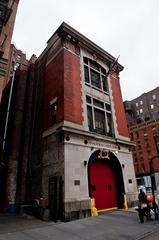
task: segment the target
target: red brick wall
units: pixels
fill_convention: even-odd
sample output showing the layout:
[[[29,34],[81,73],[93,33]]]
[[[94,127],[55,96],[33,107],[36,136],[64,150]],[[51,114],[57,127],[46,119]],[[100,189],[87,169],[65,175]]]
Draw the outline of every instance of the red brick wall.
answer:
[[[56,97],[57,97],[57,115],[56,119],[57,123],[58,123],[64,120],[79,124],[82,124],[83,119],[82,116],[82,103],[81,96],[80,73],[80,58],[77,56],[71,53],[64,49],[46,68],[46,74],[44,90],[44,112],[43,116],[44,128],[45,130],[51,126],[50,118],[51,120],[50,111],[50,101]]]
[[[44,90],[44,112],[43,117],[44,129],[50,128],[51,124],[50,118],[51,120],[50,111],[50,101],[56,97],[57,97],[57,116],[56,121],[59,122],[63,121],[64,119],[64,110],[63,112],[64,106],[64,88],[63,84],[64,68],[64,55],[62,51],[46,68],[46,74]]]
[[[152,130],[152,128],[155,128],[156,130],[157,135],[159,135],[159,121],[153,121],[153,122],[140,124],[140,125],[133,128],[132,131],[130,128],[130,132],[131,140],[133,140],[136,144],[136,145],[133,151],[133,157],[135,169],[135,173],[138,174],[142,174],[143,172],[143,166],[144,166],[146,174],[150,172],[149,162],[151,157],[156,156],[157,154],[156,146],[155,145],[154,138]],[[157,158],[153,160],[155,172],[159,170],[159,159]],[[143,160],[140,159],[140,156],[143,156]],[[144,129],[146,129],[146,134],[144,134]]]
[[[77,56],[65,50],[64,53],[64,117],[66,121],[68,121],[82,125],[83,118],[82,117],[82,102],[81,98],[82,92],[81,94],[80,74],[80,58]]]
[[[129,136],[128,132],[126,118],[123,103],[121,91],[120,86],[119,80],[118,80],[114,77],[111,74],[111,79],[112,93],[114,101],[114,105],[117,124],[117,128],[119,133],[119,135],[127,137]]]

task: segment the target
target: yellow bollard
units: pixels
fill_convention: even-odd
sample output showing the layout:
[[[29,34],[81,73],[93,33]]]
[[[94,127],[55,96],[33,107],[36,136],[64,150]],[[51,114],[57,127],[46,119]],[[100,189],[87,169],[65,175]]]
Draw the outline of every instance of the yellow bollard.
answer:
[[[97,208],[95,208],[95,200],[93,197],[91,200],[91,216],[94,217],[98,216]]]
[[[124,196],[124,209],[127,210],[128,210],[127,202],[126,195],[125,193]]]

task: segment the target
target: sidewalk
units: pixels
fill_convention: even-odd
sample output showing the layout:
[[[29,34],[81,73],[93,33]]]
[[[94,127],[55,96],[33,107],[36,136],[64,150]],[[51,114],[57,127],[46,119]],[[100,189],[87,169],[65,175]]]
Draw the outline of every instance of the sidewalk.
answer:
[[[143,224],[139,224],[138,213],[131,209],[127,211],[118,210],[107,212],[99,215],[98,217],[92,217],[64,223],[44,222],[37,219],[25,219],[21,220],[20,218],[14,217],[6,219],[0,217],[0,236],[0,240],[51,240],[90,240],[128,240],[128,239],[135,240],[144,239],[144,237],[149,235],[158,230],[159,225],[159,221],[147,221]]]

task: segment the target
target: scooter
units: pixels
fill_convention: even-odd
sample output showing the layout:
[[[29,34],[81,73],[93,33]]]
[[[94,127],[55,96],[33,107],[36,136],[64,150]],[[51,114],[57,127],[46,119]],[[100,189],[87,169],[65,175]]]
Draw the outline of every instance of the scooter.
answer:
[[[139,204],[138,208],[135,209],[138,211],[138,215],[141,223],[145,222],[144,221],[144,217],[146,217],[147,220],[151,220],[151,210],[150,212],[151,209],[149,205],[150,204],[144,203],[140,203],[142,204]]]

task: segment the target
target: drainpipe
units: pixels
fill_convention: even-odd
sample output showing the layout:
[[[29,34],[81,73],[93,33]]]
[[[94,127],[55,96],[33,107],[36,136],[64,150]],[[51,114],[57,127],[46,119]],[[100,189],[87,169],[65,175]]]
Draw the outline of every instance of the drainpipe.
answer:
[[[13,76],[12,74],[11,84],[8,103],[7,109],[7,113],[6,117],[5,126],[3,138],[2,151],[3,153],[5,148],[6,139],[8,124],[10,109],[12,95],[13,89],[14,79],[15,79],[16,65],[13,70]],[[3,162],[2,160],[2,164],[4,164]]]

